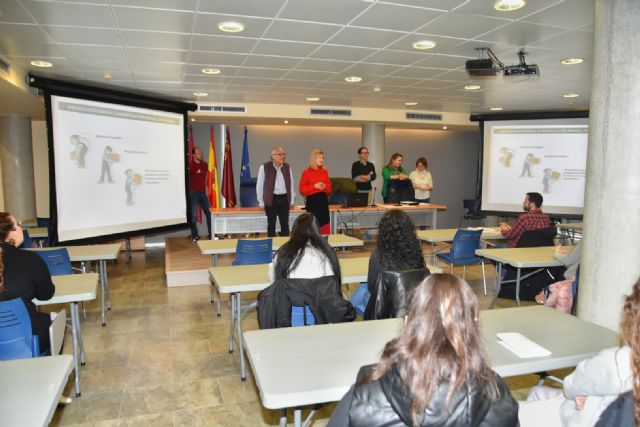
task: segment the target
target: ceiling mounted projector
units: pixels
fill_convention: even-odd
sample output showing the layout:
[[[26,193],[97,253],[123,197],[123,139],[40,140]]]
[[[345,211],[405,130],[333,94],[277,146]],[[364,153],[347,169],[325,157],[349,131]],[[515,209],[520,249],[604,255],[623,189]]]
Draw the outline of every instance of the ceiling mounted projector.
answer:
[[[494,66],[492,59],[476,59],[474,60],[467,60],[465,66],[466,70],[470,76],[479,77],[496,76],[498,71]]]
[[[519,64],[515,65],[505,66],[489,48],[476,48],[476,51],[480,52],[480,57],[486,55],[489,57],[466,61],[465,68],[469,76],[477,78],[484,77],[489,77],[496,76],[500,71],[505,78],[522,77],[527,79],[538,78],[540,75],[539,67],[535,64],[527,64],[525,60],[526,52],[521,49],[517,54],[519,58]]]

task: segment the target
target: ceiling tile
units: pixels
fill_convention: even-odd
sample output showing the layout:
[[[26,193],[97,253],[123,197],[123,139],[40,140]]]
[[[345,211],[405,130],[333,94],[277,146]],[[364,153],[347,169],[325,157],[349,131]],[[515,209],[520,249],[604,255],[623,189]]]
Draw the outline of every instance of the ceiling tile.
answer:
[[[191,12],[178,11],[158,10],[142,8],[137,8],[114,6],[113,11],[119,29],[147,30],[152,31],[174,32],[191,34],[195,17],[195,13]]]
[[[547,39],[564,32],[564,30],[558,28],[522,22],[515,22],[483,35],[480,40],[522,46],[526,46]]]
[[[412,34],[404,37],[388,47],[390,49],[420,53],[422,55],[438,53],[444,53],[448,51],[448,49],[465,41],[461,39],[448,38],[429,35],[429,36]],[[436,46],[434,48],[426,50],[418,50],[413,47],[413,42],[428,40],[435,42]]]
[[[469,80],[469,76],[465,70],[455,70],[451,71],[446,71],[433,77],[434,80],[449,81],[461,81],[465,82]]]
[[[160,49],[189,50],[191,36],[187,34],[171,33],[144,31],[139,31],[121,30],[120,33],[123,43],[128,47],[138,47]]]
[[[375,64],[363,63],[358,63],[349,68],[343,71],[352,74],[365,77],[366,76],[380,76],[384,75],[389,74],[402,68],[402,67],[394,65]]]
[[[202,65],[219,65],[238,66],[242,64],[248,56],[246,54],[211,52],[195,51],[191,50],[187,56],[187,61],[190,63]]]
[[[455,69],[461,67],[465,65],[466,60],[471,59],[477,56],[469,57],[456,56],[440,55],[429,55],[424,59],[414,64],[415,66],[435,68],[451,69]]]
[[[272,17],[276,15],[286,0],[262,0],[258,1],[252,0],[217,0],[213,1],[200,1],[199,10],[203,12],[208,12],[235,15],[242,15],[264,17]]]
[[[547,39],[541,42],[532,44],[531,46],[550,50],[555,52],[560,51],[568,52],[573,52],[573,55],[567,55],[570,56],[574,56],[588,54],[592,53],[593,34],[579,31],[571,31]]]
[[[94,5],[78,3],[43,2],[32,0],[22,0],[22,3],[41,25],[67,25],[87,27],[115,28],[115,25],[110,8],[105,5]]]
[[[191,49],[201,51],[224,52],[248,53],[252,50],[256,43],[257,39],[239,37],[206,35],[193,35],[191,43]]]
[[[576,29],[584,27],[594,23],[594,0],[564,0],[564,1],[534,14],[524,17],[523,21],[553,25],[565,28]]]
[[[41,46],[48,45],[53,45],[54,40],[44,32],[36,25],[28,24],[14,24],[0,23],[0,52],[6,55],[18,55],[27,54],[38,49],[38,51],[42,50]],[[58,56],[60,56],[60,52],[57,52]]]
[[[381,3],[374,3],[372,7],[351,23],[351,25],[363,27],[380,28],[403,31],[413,31],[441,15],[442,12],[431,10]]]
[[[126,48],[127,59],[132,63],[145,62],[157,62],[161,61],[166,62],[186,62],[187,51],[158,49],[136,48]]]
[[[116,30],[114,29],[86,28],[55,26],[42,26],[43,30],[50,35],[53,40],[58,43],[76,44],[91,44],[100,45],[121,46],[121,41]]]
[[[103,70],[79,69],[78,71],[82,74],[84,78],[91,80],[104,81],[104,75],[105,71]],[[133,76],[131,72],[127,70],[119,70],[115,71],[111,70],[107,70],[111,75],[112,81],[132,81],[134,80]]]
[[[197,14],[195,24],[194,33],[201,34],[207,34],[224,35],[225,33],[218,29],[218,24],[225,21],[238,21],[245,25],[245,29],[238,35],[242,35],[244,37],[261,37],[272,20],[267,18],[245,17],[247,16],[240,17],[232,15],[216,14]]]
[[[501,12],[494,9],[495,0],[473,0],[461,5],[455,12],[470,13],[506,19],[517,20],[546,8],[558,2],[558,0],[544,0],[528,1],[525,7],[514,11],[506,12]]]
[[[58,44],[59,49],[67,56],[84,60],[87,59],[114,60],[125,60],[126,58],[124,50],[122,47],[107,46],[88,46],[80,45]]]
[[[323,43],[339,30],[342,28],[337,25],[310,23],[293,21],[275,20],[265,34],[263,38],[295,41]]]
[[[385,0],[386,3],[390,3],[406,5],[420,7],[437,9],[445,11],[450,11],[456,8],[469,0]]]
[[[272,68],[281,69],[290,69],[294,68],[297,64],[301,62],[301,59],[297,58],[281,57],[276,56],[254,55],[253,54],[248,56],[244,65],[250,67]]]
[[[288,80],[281,80],[274,82],[273,86],[276,87],[301,88],[310,88],[315,86],[315,83],[310,81],[300,80],[286,79]]]
[[[182,80],[186,83],[195,83],[205,85],[209,85],[216,86],[225,85],[232,81],[233,77],[232,75],[215,75],[193,74],[185,74]]]
[[[108,3],[115,5],[141,7],[148,8],[163,9],[187,11],[196,11],[197,0],[109,0]],[[106,4],[108,0],[103,0]]]
[[[372,54],[377,51],[375,49],[343,46],[327,45],[323,45],[310,55],[311,58],[351,61],[359,61]]]
[[[344,61],[337,61],[314,59],[306,59],[299,64],[295,69],[304,70],[326,71],[335,72],[340,72],[346,69],[353,63]]]
[[[398,76],[394,75],[395,76],[382,77],[370,82],[371,84],[389,87],[403,87],[407,86],[412,85],[421,81],[421,78],[411,78]]]
[[[345,27],[328,41],[333,44],[376,48],[382,48],[388,45],[394,41],[405,35],[405,33],[401,32],[355,27]]]
[[[335,73],[329,72],[314,71],[296,70],[290,70],[286,75],[286,79],[317,81],[315,82],[323,81],[335,75]]]
[[[130,71],[130,66],[128,62],[124,60],[122,60],[82,59],[84,60],[78,60],[70,61],[73,66],[83,70],[96,70],[104,72],[105,71]]]
[[[252,53],[257,54],[282,56],[301,57],[305,57],[318,48],[319,44],[313,43],[306,43],[272,40],[260,40]]]
[[[464,38],[475,38],[494,29],[509,23],[511,21],[496,18],[458,13],[448,13],[440,17],[436,20],[420,28],[417,32],[425,34],[432,34],[442,36]]]
[[[234,76],[238,71],[243,69],[238,67],[220,66],[215,67],[221,71],[221,73],[216,75],[209,75],[202,73],[202,69],[206,67],[206,66],[194,64],[185,64],[185,74],[189,74],[200,75],[211,77],[228,76]]]
[[[424,58],[424,54],[420,53],[410,52],[403,52],[397,51],[385,50],[374,54],[368,57],[364,62],[371,63],[377,63],[395,65],[409,65]]]
[[[413,66],[402,69],[394,73],[393,72],[393,76],[404,77],[409,77],[422,79],[429,78],[442,73],[443,71],[442,69],[422,68]]]
[[[233,85],[237,85],[258,86],[271,86],[278,80],[274,78],[266,78],[244,77],[234,77],[229,84]]]
[[[22,6],[20,2],[14,1],[5,1],[0,8],[0,21],[10,23],[34,23],[34,20],[27,12]]]
[[[368,7],[368,3],[361,0],[323,0],[319,2],[316,0],[297,0],[295,1],[289,1],[278,16],[279,18],[305,21],[344,24],[348,23]]]
[[[287,70],[277,69],[253,68],[241,68],[235,75],[238,77],[243,77],[266,78],[280,78],[289,72]]]

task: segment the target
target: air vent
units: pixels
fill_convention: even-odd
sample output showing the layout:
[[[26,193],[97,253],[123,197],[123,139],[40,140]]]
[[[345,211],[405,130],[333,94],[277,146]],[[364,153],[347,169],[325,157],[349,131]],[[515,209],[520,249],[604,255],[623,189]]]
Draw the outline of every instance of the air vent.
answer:
[[[352,112],[348,109],[323,109],[314,108],[310,109],[310,115],[327,116],[351,116]]]
[[[198,108],[199,111],[208,112],[217,112],[238,113],[246,113],[246,108],[245,106],[211,105],[199,105]]]
[[[441,121],[442,119],[442,115],[440,114],[426,114],[422,113],[406,112],[406,119],[409,120],[420,120],[437,121]]]
[[[5,62],[1,57],[0,60],[0,71],[1,71],[8,74],[10,70],[10,67],[8,62]]]

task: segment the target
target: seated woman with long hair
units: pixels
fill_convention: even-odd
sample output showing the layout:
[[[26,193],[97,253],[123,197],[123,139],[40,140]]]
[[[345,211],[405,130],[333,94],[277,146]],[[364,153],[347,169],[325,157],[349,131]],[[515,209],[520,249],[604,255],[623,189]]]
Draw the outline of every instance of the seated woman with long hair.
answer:
[[[373,295],[379,274],[384,271],[399,271],[426,267],[421,245],[416,234],[415,226],[408,215],[403,211],[395,209],[387,212],[379,221],[378,228],[377,248],[372,252],[369,262],[367,284],[369,292]]]
[[[339,403],[330,420],[328,427],[349,426],[353,427],[400,426],[518,426],[518,405],[501,377],[492,370],[482,350],[479,320],[479,308],[475,294],[466,282],[449,274],[431,274],[412,293],[404,326],[399,336],[386,344],[379,364],[361,367],[356,382]]]
[[[335,275],[340,283],[341,275],[338,260],[334,249],[330,247],[326,239],[321,235],[317,221],[311,213],[303,213],[295,220],[289,241],[280,247],[269,268],[269,278],[271,282],[283,278],[298,278],[311,279],[326,276]]]
[[[47,352],[50,347],[48,330],[51,323],[50,314],[38,312],[32,299],[47,300],[53,297],[55,290],[47,265],[39,255],[33,252],[16,248],[23,243],[23,232],[21,226],[9,212],[0,212],[0,301],[4,301],[19,298],[24,302],[30,317],[33,334],[39,337],[40,352]]]

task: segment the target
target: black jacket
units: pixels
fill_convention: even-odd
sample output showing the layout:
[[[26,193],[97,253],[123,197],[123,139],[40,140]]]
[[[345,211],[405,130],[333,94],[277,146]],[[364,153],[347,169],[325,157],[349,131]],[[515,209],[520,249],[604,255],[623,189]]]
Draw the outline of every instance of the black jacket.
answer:
[[[3,282],[5,290],[0,293],[0,301],[22,298],[29,312],[32,328],[32,333],[39,336],[40,346],[40,351],[43,352],[49,349],[48,329],[51,322],[49,313],[39,313],[31,299],[46,300],[51,299],[55,291],[47,265],[39,255],[33,252],[15,248],[12,244],[2,243],[2,258],[4,262]]]
[[[340,402],[328,426],[373,427],[381,427],[412,426],[412,421],[410,408],[412,396],[406,389],[396,369],[392,369],[379,379],[366,384],[359,383],[376,365],[371,365],[360,369],[357,382],[353,391],[347,415],[338,409],[344,402]],[[461,426],[468,427],[484,426],[489,427],[507,427],[518,426],[518,403],[512,396],[504,381],[496,374],[500,397],[498,401],[492,403],[475,384],[471,381],[452,397],[447,411],[444,407],[447,391],[447,385],[441,385],[428,407],[418,419],[420,427],[434,426],[443,427]]]
[[[267,288],[260,292],[257,303],[257,312],[260,329],[291,327],[291,306],[309,306],[318,324],[349,322],[355,320],[355,311],[351,303],[343,298],[338,280],[335,276],[326,276],[314,279],[279,279]]]
[[[368,301],[364,317],[365,320],[371,320],[404,317],[407,311],[407,306],[410,296],[413,291],[431,272],[426,268],[407,270],[397,272],[393,271],[384,271],[380,273],[373,291]]]
[[[615,400],[604,410],[595,426],[596,427],[635,427],[635,408],[636,402],[632,391],[629,391],[622,394]]]

